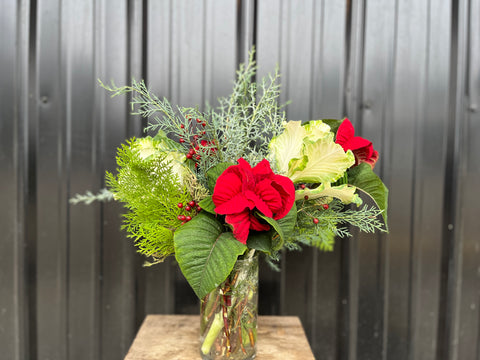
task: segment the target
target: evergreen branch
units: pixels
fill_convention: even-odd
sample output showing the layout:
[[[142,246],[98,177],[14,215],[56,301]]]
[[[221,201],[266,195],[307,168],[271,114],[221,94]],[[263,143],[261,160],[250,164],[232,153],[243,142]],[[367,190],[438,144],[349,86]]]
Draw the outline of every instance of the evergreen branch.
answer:
[[[84,194],[76,194],[73,198],[69,199],[69,202],[74,205],[80,203],[90,204],[95,201],[104,202],[110,201],[114,199],[113,194],[113,193],[109,191],[110,190],[104,188],[100,190],[97,194],[94,194],[90,191],[88,191]]]

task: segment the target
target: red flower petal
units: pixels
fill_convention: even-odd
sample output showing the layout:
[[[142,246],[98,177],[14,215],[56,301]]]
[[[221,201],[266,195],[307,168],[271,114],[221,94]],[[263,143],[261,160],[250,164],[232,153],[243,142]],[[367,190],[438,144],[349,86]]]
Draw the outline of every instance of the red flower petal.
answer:
[[[268,224],[264,224],[259,221],[251,212],[250,215],[250,228],[251,230],[262,231],[266,231],[270,230],[270,226]]]
[[[336,134],[336,138],[335,142],[343,147],[344,151],[345,151],[349,150],[346,147],[349,142],[354,136],[354,128],[352,124],[347,117],[344,120],[339,127]]]
[[[272,185],[278,192],[282,200],[282,206],[279,212],[275,213],[274,219],[277,220],[282,218],[288,214],[292,207],[295,201],[295,189],[292,181],[287,177],[279,175],[274,175]]]
[[[282,200],[281,196],[277,190],[272,186],[272,182],[269,178],[264,180],[256,184],[255,192],[258,196],[262,204],[261,206],[256,203],[256,207],[265,215],[269,217],[272,217],[274,213],[278,212],[282,207]],[[265,212],[261,207],[264,203],[268,208],[268,213]]]
[[[238,194],[242,192],[243,188],[243,184],[241,178],[237,174],[227,171],[231,168],[227,168],[227,170],[219,176],[216,183],[213,194],[212,199],[215,205],[218,206],[226,202]]]
[[[252,191],[249,191],[244,195],[252,202],[253,206],[251,209],[252,211],[254,206],[256,208],[265,215],[269,217],[272,217],[273,215],[272,211],[269,206],[260,195]]]
[[[268,160],[264,159],[253,168],[252,171],[255,177],[255,180],[257,183],[267,178],[270,178],[273,174],[269,163]]]
[[[337,131],[336,138],[335,142],[341,145],[344,151],[351,150],[355,150],[367,146],[371,145],[370,141],[361,137],[354,137],[354,128],[350,121],[346,118],[339,127]]]
[[[247,210],[251,210],[253,207],[243,193],[239,193],[227,201],[215,207],[215,212],[222,215],[233,214]]]
[[[250,226],[250,211],[244,211],[236,214],[227,215],[225,219],[228,224],[232,225],[233,229],[233,233],[236,239],[242,243],[246,244],[248,238]]]

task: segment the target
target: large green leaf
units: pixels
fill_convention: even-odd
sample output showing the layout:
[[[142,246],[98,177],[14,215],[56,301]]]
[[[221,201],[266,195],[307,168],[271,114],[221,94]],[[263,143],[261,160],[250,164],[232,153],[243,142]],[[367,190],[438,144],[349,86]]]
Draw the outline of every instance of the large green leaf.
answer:
[[[288,213],[282,218],[277,220],[277,222],[284,234],[284,235],[288,237],[293,231],[297,218],[297,207],[295,202],[294,202],[292,207]]]
[[[352,168],[348,172],[348,179],[350,184],[355,186],[372,197],[379,209],[383,210],[383,216],[386,226],[387,224],[388,192],[388,188],[384,184],[380,178],[374,173],[370,165],[366,163],[362,163],[357,166]]]
[[[345,152],[341,146],[328,137],[313,142],[306,140],[303,153],[308,157],[308,162],[303,170],[294,172],[289,172],[288,177],[295,183],[299,183],[303,182],[308,183],[329,183],[333,182],[342,176],[347,169],[354,164],[355,160],[353,153],[350,151]]]
[[[174,234],[175,254],[176,259],[184,276],[198,297],[202,298],[224,281],[232,270],[238,256],[244,253],[247,247],[243,244],[236,240],[232,233],[228,232],[223,232],[224,229],[221,223],[211,215],[202,212],[178,229]]]
[[[212,196],[210,195],[203,199],[199,202],[199,206],[204,210],[214,215],[216,214],[214,210],[215,210],[215,204],[213,203]]]
[[[223,162],[225,163],[220,163],[214,166],[207,171],[206,176],[207,174],[207,179],[208,187],[211,193],[213,194],[214,188],[217,180],[220,175],[229,167],[236,164],[234,164],[227,162]]]
[[[266,216],[259,212],[258,211],[258,216],[265,220],[268,224],[272,226],[274,230],[278,233],[278,236],[273,235],[272,240],[271,247],[273,251],[280,250],[282,247],[284,243],[285,237],[284,231],[283,229],[277,221],[272,218]]]
[[[251,231],[247,240],[247,245],[249,249],[253,249],[264,252],[270,255],[273,251],[272,246],[272,236],[271,232],[267,232],[263,231],[261,232]]]

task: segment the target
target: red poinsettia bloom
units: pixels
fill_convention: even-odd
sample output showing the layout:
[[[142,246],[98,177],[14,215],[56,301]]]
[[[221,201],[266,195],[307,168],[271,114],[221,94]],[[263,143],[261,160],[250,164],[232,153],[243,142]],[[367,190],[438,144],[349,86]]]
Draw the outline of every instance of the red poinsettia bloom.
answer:
[[[240,158],[237,165],[229,166],[218,178],[213,193],[212,200],[216,207],[215,212],[226,216],[226,222],[233,226],[233,233],[237,240],[246,245],[249,230],[264,231],[269,230],[270,226],[261,222],[254,215],[255,209],[266,216],[277,220],[283,218],[291,209],[295,200],[295,189],[292,181],[287,177],[274,174],[271,169],[269,162],[265,159],[252,168],[248,162]]]
[[[336,136],[336,143],[341,145],[344,151],[352,150],[356,160],[355,165],[365,162],[369,164],[373,169],[378,159],[378,153],[373,147],[372,142],[368,140],[358,136],[354,136],[354,128],[350,121],[346,117],[345,119],[338,128]]]

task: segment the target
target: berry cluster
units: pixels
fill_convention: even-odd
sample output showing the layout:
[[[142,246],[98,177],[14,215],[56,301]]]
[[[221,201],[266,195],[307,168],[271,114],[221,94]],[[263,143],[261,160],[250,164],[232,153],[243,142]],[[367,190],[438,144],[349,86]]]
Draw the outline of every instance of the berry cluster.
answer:
[[[181,144],[185,144],[187,141],[190,146],[188,153],[186,154],[186,158],[195,161],[195,167],[198,167],[198,163],[201,158],[201,154],[199,153],[200,145],[205,146],[204,144],[208,144],[206,140],[199,140],[207,133],[204,129],[207,124],[205,121],[198,118],[194,122],[191,117],[187,117],[189,122],[186,129],[184,124],[179,125],[183,134],[178,140]]]
[[[203,209],[193,200],[192,200],[184,205],[183,203],[179,203],[177,204],[178,208],[183,209],[188,212],[190,212],[193,210],[194,213],[198,213]],[[187,215],[178,215],[177,218],[180,221],[182,221],[181,225],[182,225],[191,220],[193,216]]]

